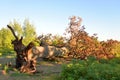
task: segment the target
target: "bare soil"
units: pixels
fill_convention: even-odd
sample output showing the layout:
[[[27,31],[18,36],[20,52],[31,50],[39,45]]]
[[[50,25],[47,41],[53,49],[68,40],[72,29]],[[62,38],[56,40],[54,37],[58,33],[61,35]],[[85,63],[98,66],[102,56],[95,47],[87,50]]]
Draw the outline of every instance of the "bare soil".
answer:
[[[60,73],[62,69],[62,65],[64,62],[49,61],[39,60],[37,62],[37,72],[35,74],[29,75],[24,73],[20,73],[16,71],[10,70],[9,71],[5,76],[2,72],[3,70],[3,65],[4,65],[9,62],[11,62],[13,66],[14,64],[15,66],[15,58],[11,58],[7,57],[8,58],[4,57],[1,57],[0,60],[0,80],[57,80],[55,79],[60,80]]]

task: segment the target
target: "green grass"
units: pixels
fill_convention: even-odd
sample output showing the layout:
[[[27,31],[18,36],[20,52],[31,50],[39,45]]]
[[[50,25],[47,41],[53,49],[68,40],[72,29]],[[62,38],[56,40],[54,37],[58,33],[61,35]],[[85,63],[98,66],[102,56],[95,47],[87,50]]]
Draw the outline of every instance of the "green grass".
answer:
[[[62,80],[120,80],[120,64],[119,62],[120,58],[116,58],[111,60],[101,60],[99,61],[97,60],[93,57],[92,57],[87,60],[86,61],[82,60],[73,60],[71,63],[63,65],[62,71],[61,74]]]

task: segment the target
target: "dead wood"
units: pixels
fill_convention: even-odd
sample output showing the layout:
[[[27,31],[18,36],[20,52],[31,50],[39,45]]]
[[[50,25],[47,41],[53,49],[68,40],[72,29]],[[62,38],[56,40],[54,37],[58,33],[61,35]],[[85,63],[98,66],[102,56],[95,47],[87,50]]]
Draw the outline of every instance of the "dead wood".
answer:
[[[9,28],[16,39],[17,41],[18,39],[18,38],[15,33],[12,27],[8,25],[6,26]]]
[[[13,35],[15,38],[16,39],[11,42],[14,46],[14,51],[16,51],[16,68],[22,72],[30,73],[34,73],[36,70],[36,65],[35,67],[36,63],[35,62],[37,61],[34,60],[33,62],[32,58],[30,61],[28,58],[28,54],[29,56],[28,52],[34,45],[32,43],[28,44],[27,48],[22,42],[23,38],[22,36],[19,40],[18,37],[15,33],[13,28],[11,26],[7,25],[7,26],[11,31]]]

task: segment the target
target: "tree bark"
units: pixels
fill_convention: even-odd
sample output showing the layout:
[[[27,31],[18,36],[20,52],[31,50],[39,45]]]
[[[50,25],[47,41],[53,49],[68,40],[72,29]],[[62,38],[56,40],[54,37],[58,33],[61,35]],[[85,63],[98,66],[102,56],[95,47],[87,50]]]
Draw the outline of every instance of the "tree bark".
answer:
[[[23,45],[25,44],[22,43],[23,37],[20,38],[22,39],[18,39],[18,38],[13,29],[11,26],[7,25],[7,26],[11,31],[13,35],[15,38],[16,39],[12,41],[12,43],[14,46],[14,52],[15,50],[17,54],[16,57],[16,68],[23,72],[27,72],[25,73],[31,72],[31,73],[36,71],[36,69],[34,65],[35,65],[34,61],[30,60],[27,59],[28,55],[28,51],[31,47],[32,48],[30,43],[27,47]]]
[[[7,26],[11,31],[15,38],[16,39],[18,40],[18,38],[15,33],[12,27],[8,25]]]

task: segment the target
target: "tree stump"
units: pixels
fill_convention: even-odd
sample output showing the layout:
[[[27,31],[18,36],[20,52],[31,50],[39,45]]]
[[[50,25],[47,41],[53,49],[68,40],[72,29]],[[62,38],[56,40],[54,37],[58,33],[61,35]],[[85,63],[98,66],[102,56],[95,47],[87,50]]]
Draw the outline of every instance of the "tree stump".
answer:
[[[14,45],[14,50],[16,53],[16,67],[19,71],[20,69],[20,72],[32,73],[36,72],[36,66],[35,68],[36,64],[36,60],[29,60],[28,57],[28,50],[34,46],[30,43],[31,44],[28,44],[27,48],[22,42],[23,38],[22,36],[19,40],[15,33],[12,27],[8,25],[7,26],[11,31],[13,35],[15,38],[15,40],[14,40],[10,43]]]

